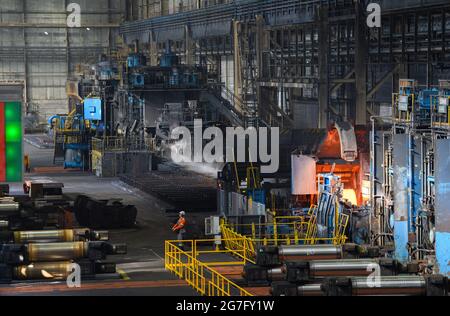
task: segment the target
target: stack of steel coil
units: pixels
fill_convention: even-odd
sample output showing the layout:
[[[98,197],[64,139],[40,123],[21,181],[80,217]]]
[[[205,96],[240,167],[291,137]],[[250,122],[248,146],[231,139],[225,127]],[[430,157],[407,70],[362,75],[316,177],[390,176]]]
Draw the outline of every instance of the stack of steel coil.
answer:
[[[115,263],[104,261],[108,255],[126,254],[126,244],[112,244],[108,242],[108,232],[102,231],[97,232],[86,229],[72,229],[70,230],[55,230],[8,232],[1,235],[3,244],[0,244],[0,281],[9,282],[16,280],[64,280],[79,267],[82,277],[87,278],[94,277],[98,274],[114,275],[116,271]]]

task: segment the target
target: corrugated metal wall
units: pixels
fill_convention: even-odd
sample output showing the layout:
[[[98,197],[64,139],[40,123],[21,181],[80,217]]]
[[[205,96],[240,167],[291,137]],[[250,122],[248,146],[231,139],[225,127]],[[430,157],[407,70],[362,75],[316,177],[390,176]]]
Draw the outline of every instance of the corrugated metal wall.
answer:
[[[77,64],[93,62],[97,60],[99,54],[108,52],[110,45],[116,39],[117,27],[124,19],[125,7],[125,0],[0,0],[0,83],[11,80],[26,82],[25,94],[27,98],[29,108],[37,106],[42,122],[54,113],[67,113],[67,100],[65,91],[66,81],[74,71]],[[67,6],[71,3],[76,3],[80,5],[81,11],[81,28],[67,28]]]

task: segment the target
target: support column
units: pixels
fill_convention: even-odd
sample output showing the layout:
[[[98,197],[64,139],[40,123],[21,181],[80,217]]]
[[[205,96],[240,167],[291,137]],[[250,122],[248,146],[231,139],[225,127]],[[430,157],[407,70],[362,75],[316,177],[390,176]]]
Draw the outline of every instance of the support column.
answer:
[[[241,97],[242,87],[242,63],[240,49],[240,39],[241,31],[240,33],[241,26],[239,21],[233,21],[233,35],[234,57],[234,94],[239,97]],[[236,108],[240,113],[242,110],[241,108]]]
[[[69,29],[66,24],[65,30],[66,42],[66,51],[67,77],[68,78],[70,77],[71,65],[70,45],[70,33]],[[68,0],[65,0],[65,8],[67,8],[68,4]],[[110,42],[108,45],[110,50],[111,47]],[[109,23],[111,23],[110,18],[108,20]],[[110,40],[110,36],[109,35],[108,40]],[[108,13],[109,11],[109,6],[108,8]],[[70,102],[69,99],[68,102]],[[110,33],[110,28],[109,31]]]
[[[258,67],[257,76],[257,80],[261,80],[263,76],[263,69],[264,65],[263,60],[263,49],[265,48],[266,44],[264,28],[264,17],[260,15],[256,16],[256,49],[257,69]]]
[[[256,69],[257,75],[255,80],[257,80],[256,85],[256,98],[258,106],[258,112],[260,117],[265,115],[262,113],[267,113],[268,100],[262,96],[263,90],[262,92],[262,88],[259,83],[262,81],[263,75],[263,69],[264,65],[263,58],[263,51],[267,42],[265,39],[264,25],[265,23],[264,17],[261,15],[257,15],[256,18],[256,63],[257,71]]]
[[[158,52],[157,43],[155,40],[154,32],[152,30],[150,33],[149,43],[150,59],[150,65],[153,66],[157,66],[158,62]]]
[[[191,29],[189,25],[186,25],[185,28],[185,52],[186,64],[189,65],[193,65],[194,63],[194,57],[193,52],[194,50],[192,42],[192,34]]]
[[[437,272],[446,276],[450,276],[450,210],[448,202],[450,199],[450,172],[449,174],[450,166],[450,139],[441,139],[436,141],[435,166],[435,174],[436,196],[435,204],[436,226],[436,250]]]
[[[319,58],[319,85],[318,89],[319,111],[319,117],[318,128],[327,128],[328,118],[329,87],[328,84],[328,62],[329,40],[328,15],[328,8],[322,6],[319,10],[319,52],[318,50]]]
[[[24,26],[22,29],[23,33],[23,51],[24,73],[24,96],[25,108],[27,112],[30,110],[30,105],[31,105],[29,85],[28,78],[29,80],[29,65],[27,51],[28,53],[27,46],[27,33],[25,25],[26,25],[27,21],[27,0],[22,0],[22,6],[23,14],[22,19]]]
[[[356,4],[356,13],[355,36],[355,76],[356,84],[355,82],[356,98],[356,112],[355,125],[367,125],[367,67],[368,45],[366,17],[365,16],[361,5],[358,1]]]

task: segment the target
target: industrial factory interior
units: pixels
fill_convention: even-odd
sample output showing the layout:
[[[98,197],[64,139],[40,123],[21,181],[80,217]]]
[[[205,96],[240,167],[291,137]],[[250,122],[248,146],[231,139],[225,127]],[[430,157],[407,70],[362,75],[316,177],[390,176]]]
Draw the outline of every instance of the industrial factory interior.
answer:
[[[399,296],[450,296],[450,0],[0,0],[0,296],[170,296],[181,302],[174,310],[213,310],[270,311],[282,297]],[[194,305],[188,301],[210,297],[244,297],[239,305]]]

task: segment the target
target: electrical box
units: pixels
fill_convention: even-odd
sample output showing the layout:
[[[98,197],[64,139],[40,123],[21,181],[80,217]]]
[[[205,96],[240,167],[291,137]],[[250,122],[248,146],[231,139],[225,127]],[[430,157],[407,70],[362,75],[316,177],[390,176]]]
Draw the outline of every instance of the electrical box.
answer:
[[[442,98],[439,98],[439,102],[438,111],[439,114],[447,114],[447,112],[449,105],[449,99],[444,97],[440,97]]]
[[[205,235],[207,236],[211,236],[218,235],[221,233],[220,226],[220,217],[218,216],[210,216],[212,217],[205,218]]]
[[[398,110],[401,111],[407,112],[409,108],[409,96],[401,95],[399,98],[398,106]]]
[[[98,98],[86,98],[84,101],[84,120],[101,121],[102,119],[102,100]]]

